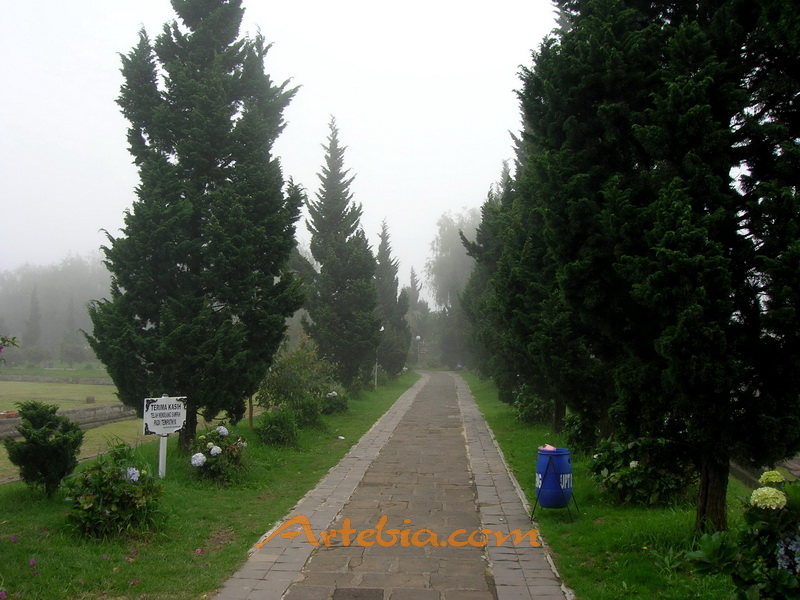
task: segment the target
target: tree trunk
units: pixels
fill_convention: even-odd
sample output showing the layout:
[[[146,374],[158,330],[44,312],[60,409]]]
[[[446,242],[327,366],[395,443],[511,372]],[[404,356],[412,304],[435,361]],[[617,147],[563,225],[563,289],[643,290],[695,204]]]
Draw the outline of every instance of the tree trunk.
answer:
[[[566,402],[562,399],[556,399],[554,402],[554,408],[552,428],[554,433],[561,433],[563,429],[563,422],[566,412]]]
[[[190,450],[191,443],[196,436],[197,424],[197,411],[190,400],[187,404],[187,410],[185,426],[180,430],[178,443],[179,449],[182,453],[188,455]]]
[[[726,494],[728,485],[729,461],[722,461],[708,454],[704,454],[701,458],[701,471],[700,490],[697,505],[695,528],[699,531],[706,531],[710,532],[727,530]]]

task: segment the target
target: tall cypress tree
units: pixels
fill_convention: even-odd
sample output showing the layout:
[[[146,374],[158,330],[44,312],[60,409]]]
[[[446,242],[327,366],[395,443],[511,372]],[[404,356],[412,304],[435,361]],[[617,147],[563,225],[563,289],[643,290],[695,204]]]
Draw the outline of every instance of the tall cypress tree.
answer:
[[[396,376],[401,372],[407,357],[411,341],[411,331],[406,319],[409,307],[408,291],[404,290],[398,293],[399,284],[398,277],[398,261],[392,257],[388,228],[384,220],[380,234],[375,277],[378,294],[380,318],[382,327],[378,352],[378,363],[391,376]]]
[[[282,113],[296,90],[274,84],[263,68],[268,47],[262,36],[238,39],[243,12],[240,0],[172,0],[173,7],[181,21],[167,24],[153,45],[143,30],[138,45],[122,58],[124,82],[118,102],[130,124],[127,140],[140,176],[136,202],[126,215],[122,237],[108,236],[110,244],[103,249],[112,278],[110,298],[94,302],[89,309],[94,328],[88,340],[116,384],[121,400],[141,412],[143,398],[163,394],[188,396],[187,425],[180,436],[184,449],[195,433],[198,412],[208,419],[223,411],[235,422],[244,415],[244,399],[254,393],[283,337],[285,319],[301,306],[300,288],[285,264],[295,243],[294,234],[302,199],[300,191],[290,184],[286,192],[279,162],[271,148],[284,127]]]
[[[344,166],[344,147],[339,144],[337,124],[331,119],[325,158],[325,165],[319,175],[321,185],[315,201],[307,201],[307,207],[310,217],[307,226],[312,235],[311,244],[312,255],[320,266],[306,305],[309,318],[303,321],[305,330],[318,345],[320,354],[337,364],[339,377],[347,387],[358,387],[366,377],[375,361],[379,338],[380,324],[375,276],[376,262],[365,235],[360,226],[361,206],[353,202],[349,186],[353,179]]]
[[[756,464],[773,463],[800,448],[800,384],[790,365],[798,359],[796,302],[798,297],[797,108],[797,80],[788,75],[792,54],[780,23],[771,20],[783,3],[714,2],[683,5],[616,0],[568,0],[558,3],[571,12],[570,29],[542,47],[533,70],[525,73],[521,98],[528,131],[530,182],[525,201],[538,208],[547,249],[554,266],[557,291],[577,318],[575,333],[614,381],[615,397],[612,413],[621,436],[660,435],[679,441],[693,452],[701,476],[696,525],[701,528],[726,526],[725,495],[730,459]],[[730,178],[731,169],[746,166],[749,173],[738,188]],[[537,280],[527,275],[522,284]]]

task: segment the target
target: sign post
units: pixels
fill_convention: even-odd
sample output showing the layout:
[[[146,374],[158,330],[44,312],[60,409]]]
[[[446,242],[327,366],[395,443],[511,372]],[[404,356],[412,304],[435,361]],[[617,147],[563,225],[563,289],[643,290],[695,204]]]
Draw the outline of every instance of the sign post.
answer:
[[[186,415],[186,397],[169,397],[165,394],[160,398],[145,398],[143,414],[143,435],[161,435],[159,451],[159,476],[162,480],[165,476],[166,464],[167,438],[169,434],[179,430],[185,425]]]

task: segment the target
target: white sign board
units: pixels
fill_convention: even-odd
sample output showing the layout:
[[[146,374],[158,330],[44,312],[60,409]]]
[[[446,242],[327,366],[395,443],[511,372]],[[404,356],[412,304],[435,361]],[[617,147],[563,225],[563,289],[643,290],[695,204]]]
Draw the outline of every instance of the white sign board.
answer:
[[[144,398],[143,427],[144,435],[155,435],[166,436],[181,429],[185,425],[186,415],[186,397],[170,397],[164,396],[160,398]]]

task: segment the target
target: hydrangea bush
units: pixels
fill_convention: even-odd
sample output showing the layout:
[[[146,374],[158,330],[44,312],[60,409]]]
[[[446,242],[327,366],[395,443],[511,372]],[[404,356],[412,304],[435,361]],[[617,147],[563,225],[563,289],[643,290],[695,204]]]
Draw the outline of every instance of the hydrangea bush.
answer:
[[[759,480],[761,487],[754,490],[745,502],[744,525],[739,531],[709,533],[700,538],[697,550],[687,553],[687,557],[693,562],[698,571],[706,573],[722,573],[730,576],[736,587],[738,600],[800,598],[800,493],[800,482],[789,482],[777,471],[766,471]]]
[[[133,533],[151,532],[159,529],[164,522],[164,514],[161,510],[159,504],[163,489],[161,483],[156,481],[147,467],[136,455],[135,450],[124,442],[109,445],[108,451],[96,460],[92,465],[65,481],[65,489],[70,508],[68,515],[68,523],[82,536],[102,538]]]
[[[672,500],[685,492],[697,477],[687,454],[682,453],[678,445],[661,438],[641,438],[628,443],[606,440],[599,444],[590,466],[593,478],[617,501],[634,504],[655,504]]]
[[[243,456],[247,443],[240,437],[231,435],[227,427],[223,424],[207,431],[192,442],[190,463],[197,475],[201,478],[225,485],[232,484],[244,469]]]

